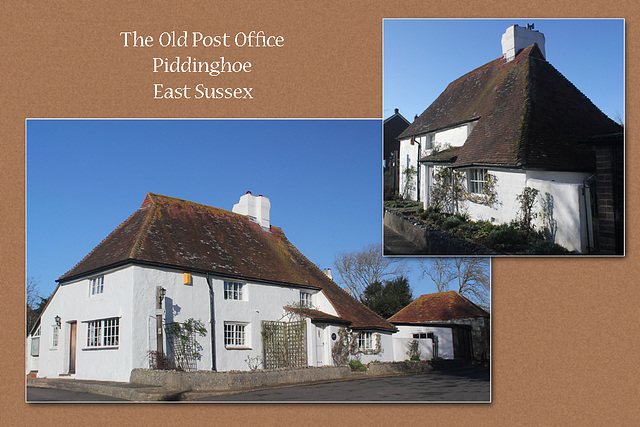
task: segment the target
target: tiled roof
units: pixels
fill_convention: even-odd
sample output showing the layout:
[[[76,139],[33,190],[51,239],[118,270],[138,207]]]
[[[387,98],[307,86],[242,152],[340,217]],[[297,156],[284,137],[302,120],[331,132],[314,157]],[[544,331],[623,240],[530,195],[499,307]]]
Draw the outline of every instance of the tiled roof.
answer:
[[[621,127],[605,115],[567,79],[542,57],[538,47],[534,44],[521,51],[513,61],[506,62],[502,57],[488,63],[450,83],[445,90],[398,138],[405,138],[454,126],[478,119],[454,163],[454,166],[491,165],[497,166],[537,168],[572,171],[577,170],[589,170],[593,168],[593,156],[576,142],[594,135],[619,132]]]
[[[447,163],[452,162],[456,160],[461,147],[451,147],[444,150],[433,153],[431,155],[420,158],[420,162],[443,163]]]
[[[131,263],[159,265],[235,278],[288,285],[310,286],[322,289],[341,317],[352,322],[352,327],[367,327],[393,330],[394,327],[353,298],[323,273],[290,243],[280,228],[273,226],[267,231],[244,215],[180,199],[148,193],[141,207],[135,212],[74,267],[60,278],[58,282],[65,282],[115,266]]]
[[[302,316],[310,318],[313,321],[323,321],[333,323],[349,325],[351,322],[345,319],[314,309],[302,307],[293,307],[285,306],[284,309],[291,311]]]
[[[489,317],[489,313],[469,301],[460,295],[455,291],[444,292],[422,295],[410,304],[388,319],[391,323],[410,323],[445,320],[460,318]]]

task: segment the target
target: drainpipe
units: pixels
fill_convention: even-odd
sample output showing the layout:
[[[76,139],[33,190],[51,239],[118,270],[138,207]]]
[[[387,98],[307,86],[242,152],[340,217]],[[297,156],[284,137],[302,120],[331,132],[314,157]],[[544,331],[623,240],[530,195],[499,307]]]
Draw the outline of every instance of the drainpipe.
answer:
[[[417,142],[418,148],[418,153],[416,161],[417,165],[417,169],[416,167],[417,173],[417,201],[420,202],[420,163],[419,159],[421,155],[421,145],[419,141]]]
[[[585,179],[583,183],[582,191],[585,208],[586,229],[587,235],[587,251],[588,253],[592,252],[595,248],[595,236],[593,236],[593,215],[591,207],[591,188],[596,181],[596,175],[594,174]]]
[[[434,333],[433,344],[433,351],[432,349],[433,358],[437,358],[438,356],[439,349],[438,348],[438,338]]]
[[[212,371],[217,371],[216,364],[215,332],[214,301],[214,294],[211,279],[208,273],[206,279],[209,290],[210,300],[210,334],[211,338],[212,360]]]

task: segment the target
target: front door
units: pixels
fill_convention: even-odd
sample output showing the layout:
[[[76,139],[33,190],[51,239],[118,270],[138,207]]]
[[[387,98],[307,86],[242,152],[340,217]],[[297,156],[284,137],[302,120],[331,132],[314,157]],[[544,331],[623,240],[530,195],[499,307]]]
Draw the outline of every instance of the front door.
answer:
[[[316,355],[317,365],[320,366],[324,365],[324,328],[320,327],[316,327]]]
[[[68,374],[75,374],[76,370],[76,345],[77,323],[75,322],[70,323],[70,330],[69,353],[69,367]]]

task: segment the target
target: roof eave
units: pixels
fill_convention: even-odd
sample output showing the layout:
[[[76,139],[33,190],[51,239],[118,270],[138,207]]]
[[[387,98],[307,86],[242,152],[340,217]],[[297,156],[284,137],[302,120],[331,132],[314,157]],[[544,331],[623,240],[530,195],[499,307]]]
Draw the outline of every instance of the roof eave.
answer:
[[[114,263],[71,276],[65,278],[61,278],[56,280],[60,285],[69,282],[94,275],[111,269],[131,264],[150,267],[156,267],[174,269],[207,275],[212,275],[232,279],[288,287],[303,288],[313,290],[322,290],[322,287],[305,284],[278,281],[218,272],[214,270],[206,270],[184,266],[160,263],[156,262],[133,259],[128,259]]]

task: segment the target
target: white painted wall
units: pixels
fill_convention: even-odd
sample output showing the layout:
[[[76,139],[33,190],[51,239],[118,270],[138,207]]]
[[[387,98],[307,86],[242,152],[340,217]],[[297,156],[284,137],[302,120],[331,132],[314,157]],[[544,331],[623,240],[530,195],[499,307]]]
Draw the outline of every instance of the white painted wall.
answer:
[[[33,371],[38,371],[39,367],[39,360],[40,360],[39,356],[32,356],[31,353],[33,340],[33,336],[29,336],[25,343],[26,367],[26,373]],[[39,336],[37,340],[40,340]]]
[[[402,325],[397,327],[399,331],[393,336],[394,360],[401,361],[409,359],[408,352],[410,342],[414,340],[413,333],[434,333],[438,338],[438,356],[444,359],[454,359],[452,328],[424,326]],[[430,339],[418,339],[421,360],[430,360],[433,356],[433,341]]]
[[[411,145],[411,137],[400,141],[400,193],[402,194],[405,187],[405,179],[402,172],[409,166],[413,166],[420,174],[420,194],[421,201],[426,202],[427,193],[424,190],[426,189],[427,173],[426,168],[423,164],[418,168],[417,160],[424,156],[432,154],[434,148],[441,149],[448,147],[458,147],[462,146],[475,126],[478,121],[474,121],[458,126],[414,137],[414,143]],[[411,194],[410,200],[417,200],[417,183]],[[418,153],[418,142],[420,145],[421,153]]]
[[[538,173],[528,173],[527,185],[539,190],[537,207],[539,214],[535,222],[536,228],[545,230],[546,234],[557,243],[565,248],[583,253],[587,253],[588,238],[587,210],[585,206],[584,195],[582,194],[583,182],[590,174],[580,173],[564,173],[552,172]],[[542,209],[546,206],[552,206],[552,208]],[[548,214],[542,215],[545,211]]]
[[[132,368],[149,368],[149,351],[156,350],[156,286],[167,289],[162,311],[165,323],[185,321],[190,318],[200,320],[207,329],[207,336],[196,338],[202,347],[201,357],[197,364],[199,370],[212,369],[210,295],[206,276],[194,274],[190,285],[184,285],[183,271],[137,266],[129,266],[104,273],[104,293],[90,296],[88,278],[61,285],[42,316],[40,357],[36,358],[27,357],[27,369],[33,369],[37,362],[38,377],[57,377],[68,372],[70,322],[77,321],[76,374],[71,378],[128,381]],[[261,320],[285,320],[290,319],[283,306],[299,303],[301,289],[274,285],[244,282],[242,300],[224,300],[224,278],[211,277],[214,294],[214,321],[216,367],[219,371],[248,370],[247,357],[262,356]],[[111,349],[87,349],[87,321],[120,317],[119,345]],[[224,344],[224,321],[246,323],[246,349],[226,348]],[[316,341],[311,338],[317,337],[316,326],[307,320],[308,365],[317,365]],[[316,308],[333,315],[338,314],[323,292],[305,289],[312,294],[312,303]],[[336,327],[320,327],[325,343],[323,364],[331,364],[331,333]],[[62,317],[62,326],[57,347],[51,347],[51,327],[55,322],[55,316]],[[29,356],[31,340],[27,339],[27,351]],[[164,350],[169,351],[165,335]]]
[[[510,169],[496,170],[493,169],[488,172],[496,178],[495,190],[497,195],[497,204],[491,207],[485,205],[469,202],[463,203],[463,209],[469,214],[472,219],[489,221],[497,224],[502,223],[508,223],[516,218],[519,207],[519,203],[516,198],[527,184],[526,172],[519,170],[508,170]]]
[[[394,361],[394,357],[393,344],[394,346],[393,338],[391,333],[386,333],[377,331],[373,332],[372,330],[373,334],[373,344],[375,349],[375,343],[376,335],[380,335],[381,352],[376,354],[368,354],[358,353],[357,355],[360,361],[364,364],[370,363],[371,361],[388,362]]]
[[[534,211],[538,213],[535,225],[537,229],[546,231],[547,235],[558,244],[572,251],[586,252],[588,240],[585,202],[582,193],[583,181],[590,175],[586,173],[568,172],[497,169],[490,169],[489,173],[496,178],[495,190],[497,195],[497,204],[490,206],[466,201],[461,204],[461,210],[468,213],[473,220],[483,220],[498,224],[503,223],[508,223],[517,218],[520,207],[517,197],[523,190],[527,186],[538,189],[539,193]],[[422,180],[425,184],[422,193],[427,195],[423,199],[428,202],[427,183],[432,184],[433,170],[439,166],[430,166],[429,175]],[[429,205],[425,202],[425,208]]]
[[[406,187],[406,178],[404,172],[408,167],[413,166],[418,171],[418,162],[419,156],[417,143],[411,143],[411,139],[400,140],[400,153],[399,157],[400,173],[400,180],[399,191],[400,195],[403,195]],[[417,200],[417,188],[416,184],[417,180],[414,176],[414,190],[409,192],[409,200]],[[415,138],[418,140],[424,141],[425,136]]]
[[[76,373],[70,377],[81,379],[109,379],[117,381],[128,381],[132,367],[131,353],[135,347],[132,339],[133,297],[132,299],[133,267],[126,267],[104,273],[104,293],[90,296],[89,279],[84,279],[68,283],[58,288],[41,318],[41,338],[38,377],[56,378],[61,374],[68,373],[69,359],[70,326],[73,321],[77,322]],[[119,344],[117,348],[107,349],[88,349],[87,344],[87,321],[120,317]],[[52,327],[55,323],[55,316],[61,316],[61,328],[57,347],[52,346]]]

